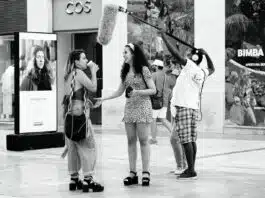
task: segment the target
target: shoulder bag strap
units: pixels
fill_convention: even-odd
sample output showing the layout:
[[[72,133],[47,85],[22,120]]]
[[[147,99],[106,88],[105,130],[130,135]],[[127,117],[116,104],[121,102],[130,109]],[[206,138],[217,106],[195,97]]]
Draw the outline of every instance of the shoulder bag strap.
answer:
[[[65,120],[66,118],[68,113],[69,114],[71,112],[72,108],[72,99],[74,91],[75,84],[75,80],[76,70],[73,69],[71,72],[72,73],[71,86],[70,84],[71,90],[71,91],[69,95],[69,99],[68,110],[65,115]],[[73,119],[73,115],[72,117],[72,121],[71,119],[72,125],[71,136],[73,136],[73,121],[74,123]]]
[[[202,112],[201,105],[202,97],[202,93],[204,85],[206,78],[206,72],[202,69],[200,70],[202,70],[204,74],[204,78],[202,84],[199,94],[199,109],[200,113],[199,111],[200,115],[200,118],[197,120],[200,121],[202,120]]]
[[[164,79],[162,91],[162,95],[163,97],[163,93],[165,88],[166,77],[166,74],[164,74]]]
[[[72,99],[74,91],[75,83],[75,79],[76,71],[74,70],[71,71],[72,74],[71,85],[70,84],[71,90],[71,91],[69,95],[69,103],[67,109],[68,107],[68,109],[64,116],[64,122],[65,122],[67,115],[68,113],[69,115],[72,105]],[[68,145],[66,144],[65,148],[62,154],[61,155],[61,156],[63,159],[66,155],[68,151]],[[73,134],[73,117],[72,120],[72,124],[71,137]]]
[[[72,100],[74,91],[75,83],[76,70],[74,68],[71,73],[72,73],[71,86],[70,84],[71,90],[71,91],[69,95],[69,98],[68,111],[67,113],[69,113],[72,108]]]

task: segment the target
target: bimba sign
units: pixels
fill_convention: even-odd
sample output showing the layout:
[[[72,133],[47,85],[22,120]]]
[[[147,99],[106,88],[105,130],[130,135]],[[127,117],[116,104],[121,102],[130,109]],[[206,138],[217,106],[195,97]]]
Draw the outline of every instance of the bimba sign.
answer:
[[[89,0],[81,1],[83,0],[75,0],[77,1],[72,0],[68,2],[66,6],[66,13],[70,15],[75,14],[73,13],[80,14],[84,12],[85,13],[90,13],[91,11],[91,1]]]
[[[262,48],[258,49],[238,49],[238,57],[257,57],[264,56],[264,54]]]

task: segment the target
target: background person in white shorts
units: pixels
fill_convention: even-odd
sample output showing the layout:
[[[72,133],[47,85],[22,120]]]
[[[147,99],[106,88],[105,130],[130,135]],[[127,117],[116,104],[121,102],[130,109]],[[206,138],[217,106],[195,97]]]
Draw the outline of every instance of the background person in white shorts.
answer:
[[[197,138],[197,121],[200,99],[200,94],[204,81],[208,75],[211,75],[214,71],[214,67],[212,61],[207,53],[202,49],[197,50],[193,50],[190,55],[187,56],[190,58],[182,57],[176,47],[173,46],[168,40],[163,32],[161,32],[162,38],[166,45],[169,50],[176,59],[179,64],[183,67],[179,76],[173,89],[171,103],[171,109],[172,115],[175,120],[174,128],[172,133],[171,138],[179,137],[180,142],[183,146],[188,166],[188,167],[184,172],[179,175],[179,179],[195,178],[197,174],[194,168],[196,156],[197,148],[196,142]],[[207,63],[208,68],[203,68],[200,64],[203,58],[205,56]]]
[[[152,74],[152,78],[156,86],[158,93],[162,95],[163,97],[163,106],[161,109],[155,110],[153,108],[153,121],[151,127],[151,135],[152,137],[149,142],[151,144],[157,144],[157,138],[156,140],[157,134],[157,123],[156,121],[158,117],[162,123],[167,129],[171,134],[172,128],[172,126],[170,122],[166,119],[167,111],[169,100],[169,95],[175,84],[175,81],[172,81],[172,77],[171,79],[170,76],[165,73],[164,65],[163,61],[156,59],[153,64],[157,66],[157,70],[156,72]]]

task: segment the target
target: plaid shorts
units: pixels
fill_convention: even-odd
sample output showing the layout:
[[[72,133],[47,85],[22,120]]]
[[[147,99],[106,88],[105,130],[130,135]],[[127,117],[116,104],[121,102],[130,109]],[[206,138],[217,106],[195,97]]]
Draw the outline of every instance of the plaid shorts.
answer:
[[[192,142],[195,142],[197,139],[197,126],[198,112],[199,111],[194,109],[176,106],[176,115],[174,119],[174,125],[173,132],[172,136],[178,136],[179,139],[181,144]]]

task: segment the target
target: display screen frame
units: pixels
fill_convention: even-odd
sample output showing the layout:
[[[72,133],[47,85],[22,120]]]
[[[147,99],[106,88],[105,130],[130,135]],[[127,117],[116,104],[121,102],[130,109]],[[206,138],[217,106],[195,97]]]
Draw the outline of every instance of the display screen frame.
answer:
[[[33,32],[14,32],[15,44],[15,83],[14,81],[15,87],[15,134],[27,133],[52,132],[57,132],[58,130],[58,92],[58,65],[57,60],[59,59],[55,57],[55,69],[53,74],[55,86],[54,90],[48,91],[21,91],[21,71],[20,67],[21,49],[21,40],[25,40],[30,42],[38,40],[41,41],[54,41],[55,45],[54,53],[56,57],[57,51],[57,34],[53,33]],[[27,101],[26,108],[21,105],[21,100]],[[25,99],[25,92],[28,92],[30,96]],[[51,117],[52,120],[50,124],[47,120]],[[48,112],[39,113],[40,110]],[[47,104],[52,104],[52,106],[47,106]],[[46,104],[44,107],[40,104]],[[50,97],[48,92],[51,92]],[[33,106],[33,101],[35,101]],[[33,111],[35,107],[35,112]]]

